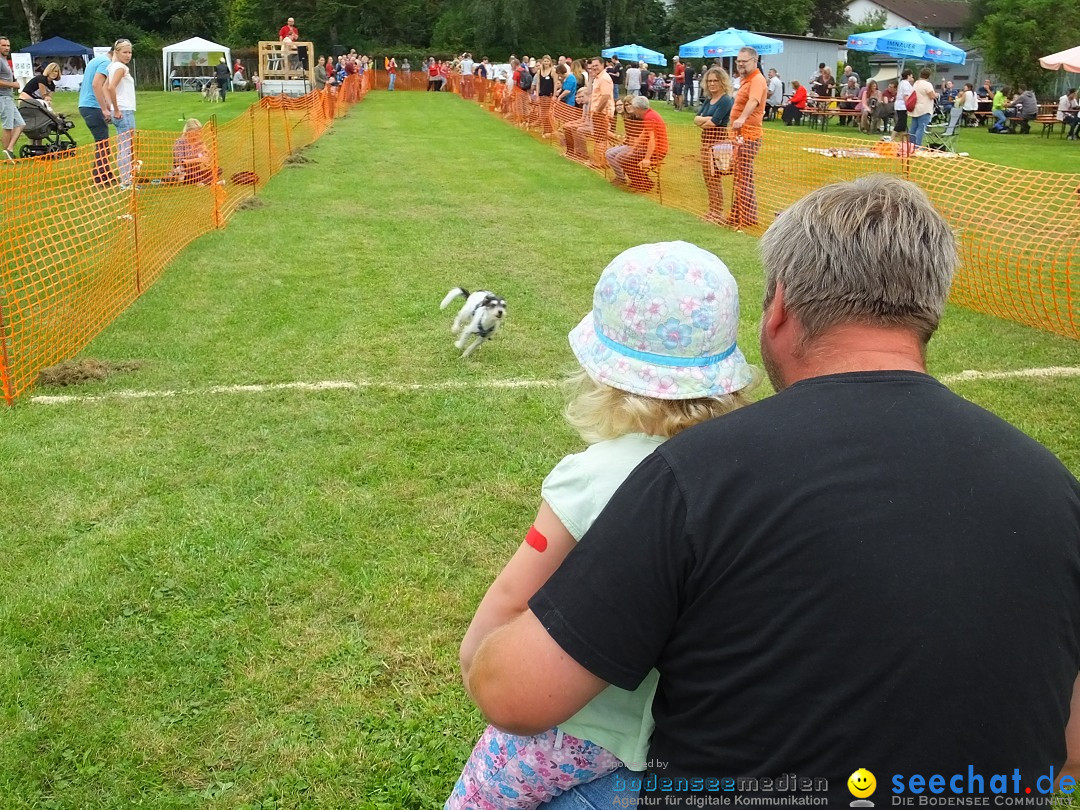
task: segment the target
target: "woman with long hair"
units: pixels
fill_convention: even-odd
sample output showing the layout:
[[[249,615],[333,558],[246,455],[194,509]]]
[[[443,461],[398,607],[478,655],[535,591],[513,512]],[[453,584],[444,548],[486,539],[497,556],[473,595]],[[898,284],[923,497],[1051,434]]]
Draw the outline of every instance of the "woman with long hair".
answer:
[[[554,124],[552,107],[554,102],[556,77],[552,58],[546,53],[540,61],[534,83],[543,139],[550,139],[554,133]]]
[[[117,103],[114,112],[114,120],[117,133],[118,155],[118,170],[121,187],[129,187],[133,181],[133,146],[135,123],[136,97],[134,82],[129,67],[132,56],[132,45],[129,40],[121,39],[115,42],[112,54],[113,61],[108,68],[108,86]]]
[[[19,100],[35,100],[44,102],[46,106],[51,106],[50,98],[55,89],[55,81],[61,77],[61,68],[55,61],[45,66],[42,70],[23,86],[19,94]]]
[[[703,218],[707,221],[722,224],[726,222],[723,212],[722,176],[731,172],[734,165],[733,145],[729,133],[730,115],[733,105],[731,78],[723,68],[715,66],[706,71],[701,81],[702,93],[702,105],[693,122],[701,129],[701,144],[700,155],[703,176],[708,196],[708,209]]]
[[[871,117],[875,109],[882,101],[882,97],[877,83],[874,79],[870,79],[862,91],[859,103],[860,117],[859,130],[868,134],[871,130]]]

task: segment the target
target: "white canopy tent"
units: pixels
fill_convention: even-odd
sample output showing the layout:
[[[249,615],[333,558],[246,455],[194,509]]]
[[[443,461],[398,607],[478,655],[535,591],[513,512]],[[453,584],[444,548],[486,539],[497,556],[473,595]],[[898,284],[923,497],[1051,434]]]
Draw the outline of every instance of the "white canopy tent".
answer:
[[[227,47],[199,37],[194,37],[166,47],[163,51],[163,89],[169,91],[170,75],[172,68],[178,66],[202,69],[208,74],[212,73],[221,56],[224,56],[231,72],[231,50]]]

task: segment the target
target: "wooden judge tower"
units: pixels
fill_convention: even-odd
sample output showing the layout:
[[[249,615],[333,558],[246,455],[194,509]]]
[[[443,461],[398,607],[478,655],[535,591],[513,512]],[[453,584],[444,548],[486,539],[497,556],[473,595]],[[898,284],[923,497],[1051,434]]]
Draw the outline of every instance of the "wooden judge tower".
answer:
[[[314,76],[313,65],[316,60],[312,43],[300,41],[289,43],[277,41],[260,41],[258,45],[259,69],[262,95],[302,95],[310,91],[314,85]]]

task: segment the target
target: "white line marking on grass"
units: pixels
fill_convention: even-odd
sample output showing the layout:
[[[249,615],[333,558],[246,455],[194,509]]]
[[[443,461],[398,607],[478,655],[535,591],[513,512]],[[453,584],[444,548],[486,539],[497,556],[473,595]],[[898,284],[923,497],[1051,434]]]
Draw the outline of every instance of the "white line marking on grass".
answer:
[[[509,379],[486,381],[448,381],[437,383],[404,383],[331,380],[327,381],[217,386],[201,389],[153,390],[123,390],[97,395],[40,395],[30,397],[32,404],[55,405],[114,400],[152,399],[185,396],[204,396],[212,394],[236,394],[263,393],[286,390],[310,391],[379,389],[404,392],[421,391],[487,389],[549,388],[559,385],[558,381],[548,380]]]
[[[217,394],[255,394],[289,390],[306,391],[351,390],[387,390],[403,392],[413,392],[447,390],[548,388],[560,385],[558,380],[506,379],[505,380],[473,381],[458,380],[433,383],[406,383],[328,380],[329,381],[217,386],[200,389],[155,390],[123,390],[97,395],[40,395],[29,398],[32,404],[57,405],[114,400],[152,399],[185,396],[203,396]],[[1080,367],[1047,367],[988,372],[972,370],[941,376],[940,381],[946,384],[969,381],[987,381],[1011,379],[1042,379],[1080,377]]]
[[[941,382],[948,384],[955,382],[987,380],[998,380],[1024,378],[1049,378],[1072,377],[1080,376],[1080,368],[1074,367],[1048,367],[1011,370],[994,372],[986,372],[969,370],[940,377]]]

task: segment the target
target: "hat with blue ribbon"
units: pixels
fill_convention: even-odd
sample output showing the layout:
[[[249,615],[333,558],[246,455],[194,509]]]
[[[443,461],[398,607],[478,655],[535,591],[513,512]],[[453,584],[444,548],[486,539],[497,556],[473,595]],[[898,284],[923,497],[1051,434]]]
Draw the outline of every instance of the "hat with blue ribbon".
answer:
[[[713,254],[685,241],[645,244],[625,250],[605,268],[594,290],[594,308],[569,335],[570,346],[583,368],[597,382],[640,395],[662,399],[694,399],[729,394],[750,386],[758,377],[737,346],[739,304],[737,283],[724,263]]]

